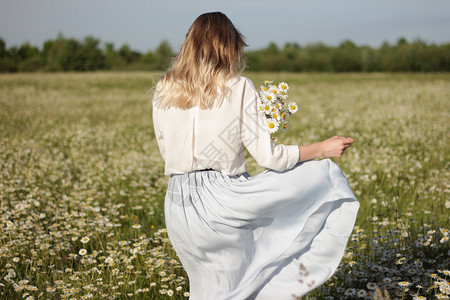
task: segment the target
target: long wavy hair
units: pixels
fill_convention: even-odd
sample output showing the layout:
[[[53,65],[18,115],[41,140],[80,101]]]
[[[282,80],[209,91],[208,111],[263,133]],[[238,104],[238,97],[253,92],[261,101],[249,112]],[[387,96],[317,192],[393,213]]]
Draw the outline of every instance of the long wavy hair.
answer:
[[[161,78],[156,86],[155,104],[162,108],[174,107],[184,109],[198,106],[202,109],[209,109],[216,105],[220,105],[229,93],[229,89],[226,85],[227,81],[239,75],[246,65],[243,55],[243,48],[247,46],[242,35],[234,26],[225,14],[217,11],[200,15],[191,26],[184,42],[178,54],[174,59],[171,66]]]

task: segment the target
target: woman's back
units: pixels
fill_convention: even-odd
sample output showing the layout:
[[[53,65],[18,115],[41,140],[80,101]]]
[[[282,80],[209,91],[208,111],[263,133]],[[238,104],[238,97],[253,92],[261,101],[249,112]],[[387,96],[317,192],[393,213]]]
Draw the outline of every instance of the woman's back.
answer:
[[[298,146],[275,145],[271,140],[265,128],[265,121],[258,110],[258,94],[252,82],[247,78],[241,76],[231,80],[227,84],[230,90],[229,97],[218,106],[208,109],[201,109],[197,106],[187,109],[174,108],[162,109],[155,107],[153,117],[156,137],[163,156],[166,162],[165,171],[166,175],[173,174],[179,174],[196,170],[211,169],[217,170],[227,175],[236,175],[246,172],[243,148],[246,147],[259,164],[265,167],[278,170],[282,170],[292,166],[298,161]]]

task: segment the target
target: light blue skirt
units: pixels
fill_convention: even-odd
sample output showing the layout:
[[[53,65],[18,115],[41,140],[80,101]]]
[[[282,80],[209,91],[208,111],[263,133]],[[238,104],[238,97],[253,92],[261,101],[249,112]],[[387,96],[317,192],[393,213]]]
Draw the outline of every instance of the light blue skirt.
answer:
[[[339,167],[329,159],[318,161],[309,161],[297,164],[294,168],[283,172],[268,170],[251,178],[247,173],[229,177],[217,171],[198,171],[170,177],[165,202],[166,225],[169,237],[188,275],[190,286],[190,300],[248,299],[281,300],[304,295],[330,278],[335,271],[344,253],[347,241],[352,232],[359,205],[345,177]]]

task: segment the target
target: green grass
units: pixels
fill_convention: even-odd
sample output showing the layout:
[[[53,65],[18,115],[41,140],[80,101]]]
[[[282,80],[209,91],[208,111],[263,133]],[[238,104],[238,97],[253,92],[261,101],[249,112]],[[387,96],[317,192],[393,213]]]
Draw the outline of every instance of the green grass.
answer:
[[[163,163],[154,140],[151,113],[151,89],[160,74],[143,72],[111,73],[21,74],[0,74],[0,219],[0,298],[70,299],[98,298],[139,299],[169,298],[167,292],[175,294],[170,298],[183,298],[188,289],[187,279],[164,233],[163,202],[167,179],[163,174]],[[366,284],[372,283],[385,288],[398,298],[412,298],[414,293],[429,297],[445,293],[438,289],[448,278],[444,271],[448,268],[449,162],[448,140],[450,97],[450,74],[293,74],[289,73],[259,74],[247,73],[257,87],[265,80],[286,81],[291,86],[289,99],[298,103],[299,111],[290,121],[290,127],[280,142],[291,144],[306,144],[337,135],[352,136],[356,141],[342,158],[334,160],[341,166],[361,204],[355,234],[349,244],[347,254],[334,278],[310,295],[318,297],[352,298],[350,289],[370,291]],[[255,174],[262,169],[249,157],[247,163],[250,173]],[[412,283],[410,287],[402,287],[395,283],[404,281]],[[82,243],[82,237],[89,237],[89,242]]]

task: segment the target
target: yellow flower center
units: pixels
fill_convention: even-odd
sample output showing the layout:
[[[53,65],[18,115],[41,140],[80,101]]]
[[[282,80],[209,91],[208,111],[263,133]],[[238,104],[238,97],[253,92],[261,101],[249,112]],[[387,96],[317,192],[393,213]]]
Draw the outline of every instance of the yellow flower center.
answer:
[[[268,125],[270,129],[271,127],[271,129],[275,127],[274,123],[269,123]]]
[[[273,114],[273,118],[276,119],[278,117],[277,114]]]
[[[275,94],[278,92],[274,89],[272,92]]]
[[[267,111],[271,108],[269,106],[265,106],[264,109],[265,110]]]
[[[293,105],[291,107],[292,110],[295,110],[296,107]]]
[[[287,88],[286,85],[282,85],[282,89],[286,89]]]

